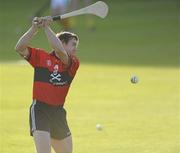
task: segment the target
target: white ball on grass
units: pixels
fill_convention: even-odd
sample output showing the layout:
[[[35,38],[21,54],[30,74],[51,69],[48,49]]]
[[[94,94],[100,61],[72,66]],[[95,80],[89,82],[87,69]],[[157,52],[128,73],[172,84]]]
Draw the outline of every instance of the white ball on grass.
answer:
[[[102,128],[101,124],[96,124],[96,128],[99,132],[100,130],[101,132]]]

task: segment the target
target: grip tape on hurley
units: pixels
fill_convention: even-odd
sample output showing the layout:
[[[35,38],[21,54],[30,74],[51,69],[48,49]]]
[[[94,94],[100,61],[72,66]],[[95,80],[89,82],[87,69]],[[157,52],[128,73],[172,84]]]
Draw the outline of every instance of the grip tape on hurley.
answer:
[[[55,16],[51,18],[54,20],[52,21],[61,20],[61,16]]]

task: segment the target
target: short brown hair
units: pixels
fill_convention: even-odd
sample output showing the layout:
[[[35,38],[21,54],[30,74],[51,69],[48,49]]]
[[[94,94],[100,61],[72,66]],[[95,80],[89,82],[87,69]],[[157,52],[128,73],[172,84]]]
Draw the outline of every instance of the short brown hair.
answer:
[[[67,44],[69,41],[70,40],[73,38],[75,38],[78,43],[79,39],[77,35],[73,33],[65,31],[62,32],[56,34],[56,36],[63,42]]]

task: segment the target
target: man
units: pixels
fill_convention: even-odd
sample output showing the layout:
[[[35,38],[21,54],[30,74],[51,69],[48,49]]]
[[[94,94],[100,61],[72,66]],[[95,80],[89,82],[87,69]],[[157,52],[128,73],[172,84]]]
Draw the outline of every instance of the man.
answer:
[[[21,37],[17,43],[15,48],[17,52],[29,62],[34,68],[35,72],[34,76],[33,91],[33,102],[30,108],[30,121],[31,135],[33,136],[36,147],[37,153],[51,153],[51,145],[56,153],[72,153],[72,140],[71,133],[68,126],[66,118],[66,112],[63,107],[68,90],[73,79],[79,66],[79,61],[75,55],[78,42],[78,38],[75,34],[68,32],[63,32],[56,35],[49,26],[52,21],[52,17],[49,16],[45,17],[35,17],[33,21],[30,29]],[[43,28],[48,40],[52,47],[53,51],[50,53],[48,53],[42,49],[29,47],[28,45],[33,36],[38,32],[38,28]]]

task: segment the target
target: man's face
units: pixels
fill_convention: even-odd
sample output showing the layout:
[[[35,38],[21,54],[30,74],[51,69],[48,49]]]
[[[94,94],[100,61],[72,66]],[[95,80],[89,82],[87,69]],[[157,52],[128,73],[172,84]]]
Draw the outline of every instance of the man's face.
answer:
[[[63,45],[66,51],[70,54],[75,54],[77,49],[78,43],[76,39],[74,38],[72,38],[72,40],[71,38],[67,44],[63,43]]]

